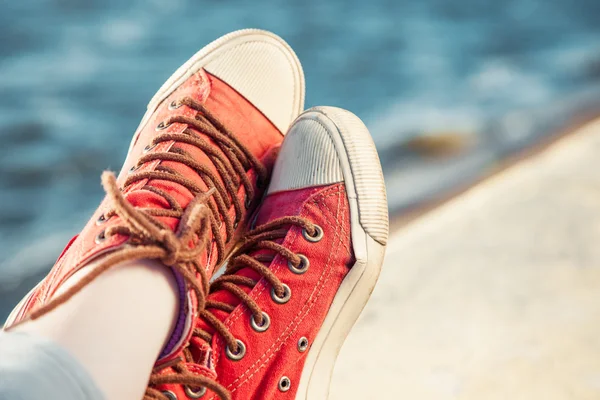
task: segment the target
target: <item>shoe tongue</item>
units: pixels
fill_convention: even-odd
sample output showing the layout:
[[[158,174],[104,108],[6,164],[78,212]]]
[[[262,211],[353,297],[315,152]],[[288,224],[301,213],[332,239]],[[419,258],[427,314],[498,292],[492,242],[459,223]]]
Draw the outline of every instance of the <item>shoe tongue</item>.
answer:
[[[171,181],[159,179],[150,179],[143,185],[153,187],[167,193],[172,196],[181,208],[185,209],[194,196],[185,186]],[[148,190],[141,189],[131,191],[127,196],[128,201],[136,207],[161,208],[166,209],[170,208],[168,202],[159,195]],[[208,186],[196,171],[181,163],[172,161],[161,161],[159,169],[165,168],[176,172],[190,181],[202,191],[208,190]],[[207,168],[212,172],[214,176],[222,182],[222,178],[218,173],[216,168],[208,156],[204,152],[192,145],[180,143],[175,143],[171,149],[180,149],[185,151],[192,156],[194,160]],[[205,137],[205,141],[209,141],[209,139]],[[204,136],[202,133],[198,136]],[[160,151],[169,151],[165,149]]]
[[[194,361],[194,366],[197,370],[198,366],[201,370],[200,372],[204,375],[214,380],[217,378],[217,374],[214,362],[213,355],[212,347],[201,339],[196,337],[191,337],[191,343],[190,350],[192,353]]]
[[[306,200],[312,192],[316,191],[320,188],[316,188],[302,189],[275,193],[268,195],[263,201],[257,214],[255,226],[259,226],[270,221],[283,217],[299,215]],[[209,300],[221,302],[235,306],[240,304],[240,299],[227,290],[220,290],[209,295]],[[256,281],[261,280],[261,275],[249,268],[243,268],[235,274],[248,277]],[[212,314],[220,320],[223,321],[228,317],[229,313],[219,310],[211,309]],[[213,335],[214,329],[202,320],[199,320],[199,327]],[[267,250],[257,250],[248,254],[254,257],[259,255],[266,254],[272,255],[274,252]],[[245,286],[239,286],[244,292],[248,293],[253,289]],[[283,237],[275,242],[282,243],[284,239]],[[270,262],[264,262],[264,266],[269,266]]]
[[[164,197],[156,193],[149,190],[139,189],[127,193],[126,198],[130,204],[137,208],[171,209],[170,205]],[[169,193],[182,208],[185,208],[193,198],[192,194],[184,187],[176,183],[168,181],[155,179],[148,182],[146,185],[151,186],[164,192]],[[154,217],[164,223],[172,230],[176,229],[179,219],[171,217]]]

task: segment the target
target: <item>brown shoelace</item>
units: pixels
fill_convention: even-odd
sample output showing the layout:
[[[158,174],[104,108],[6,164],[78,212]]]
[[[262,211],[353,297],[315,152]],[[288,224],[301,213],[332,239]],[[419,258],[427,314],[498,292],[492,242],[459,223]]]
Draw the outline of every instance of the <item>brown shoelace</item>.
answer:
[[[214,215],[220,215],[226,226],[226,237],[224,241],[219,232],[220,226],[213,226],[213,232],[219,251],[219,262],[224,261],[224,245],[232,239],[235,229],[241,221],[244,213],[244,208],[248,208],[255,196],[254,187],[247,174],[248,169],[254,169],[257,174],[257,181],[260,187],[266,183],[267,171],[264,165],[216,118],[200,103],[189,97],[185,97],[178,102],[172,102],[169,108],[178,108],[184,105],[199,112],[195,118],[178,115],[171,116],[157,126],[156,130],[163,130],[172,124],[180,123],[188,127],[181,133],[163,133],[156,136],[150,145],[143,149],[145,153],[131,170],[131,174],[123,185],[127,187],[140,181],[153,179],[169,181],[179,184],[195,194],[201,193],[202,189],[194,182],[170,168],[159,165],[153,170],[149,171],[136,172],[143,164],[157,160],[181,163],[195,171],[209,188],[214,187],[215,193],[208,204]],[[170,141],[191,145],[199,149],[209,157],[220,177],[221,181],[209,167],[198,162],[184,150],[174,146],[167,152],[149,152],[161,143]],[[171,210],[152,209],[153,216],[169,216],[180,217],[182,209],[168,193],[154,187],[146,185],[142,189],[153,191],[166,199],[171,206]],[[241,184],[245,188],[246,200],[243,205],[238,196],[238,190]],[[231,219],[228,212],[232,205],[235,210],[235,219]],[[196,133],[200,132],[211,139],[213,144]]]
[[[102,182],[113,208],[100,217],[97,223],[103,223],[116,215],[122,219],[122,224],[109,227],[96,238],[100,241],[117,234],[129,236],[125,246],[109,254],[76,284],[9,328],[10,329],[27,321],[39,318],[64,303],[107,270],[123,262],[142,259],[157,259],[179,272],[186,282],[187,287],[197,294],[199,310],[203,310],[209,287],[209,281],[205,271],[198,261],[200,255],[206,248],[210,232],[217,246],[218,256],[217,263],[221,263],[225,257],[225,244],[233,238],[235,228],[243,217],[244,210],[255,196],[253,184],[247,175],[249,168],[256,171],[259,186],[266,184],[267,171],[260,161],[224,126],[201,104],[193,99],[187,97],[170,105],[171,110],[185,105],[199,112],[194,118],[176,115],[157,125],[157,131],[165,129],[174,122],[187,125],[182,133],[161,133],[156,136],[132,169],[124,184],[125,189],[120,190],[113,174],[106,172],[102,175]],[[145,209],[133,207],[123,195],[127,188],[140,181],[153,179],[173,182],[185,187],[195,196],[184,210],[170,194],[147,183],[140,189],[154,192],[162,197],[171,205],[169,209]],[[196,172],[210,190],[204,190],[194,182],[171,168],[159,165],[154,170],[136,172],[142,164],[158,160],[178,162],[187,166]],[[158,144],[170,141],[192,145],[206,154],[214,165],[219,177],[210,168],[195,161],[191,155],[183,149],[173,146],[167,151],[150,153]],[[177,229],[174,233],[156,217],[172,217],[180,219]],[[237,195],[241,184],[245,188],[246,201],[243,205]],[[219,214],[226,228],[226,239],[220,232],[221,223],[216,220]],[[203,380],[202,385],[219,392],[218,388]],[[232,205],[235,211],[235,218],[231,218],[229,211]],[[211,142],[200,136],[198,131],[209,138]]]
[[[260,281],[235,274],[242,269],[250,268],[267,281],[272,288],[272,295],[287,302],[291,294],[290,290],[267,266],[278,254],[288,261],[291,267],[302,268],[303,259],[276,241],[285,237],[291,225],[299,226],[311,237],[318,235],[317,226],[304,218],[292,216],[277,219],[262,225],[247,234],[240,246],[232,256],[224,274],[213,282],[210,287],[210,293],[221,290],[227,290],[238,298],[251,311],[253,323],[259,327],[266,327],[268,317],[262,311],[259,305],[239,286],[244,286],[251,289]],[[178,368],[174,374],[158,376],[153,375],[146,393],[145,400],[172,400],[153,386],[164,384],[179,384],[187,386],[188,390],[192,388],[192,393],[203,393],[203,388],[207,388],[213,391],[223,400],[229,400],[230,396],[228,391],[217,382],[207,377],[199,377],[191,374],[183,368]],[[210,309],[220,310],[231,314],[237,306],[222,302],[207,300],[205,309],[201,310],[200,317],[222,337],[227,345],[227,351],[235,356],[241,354],[245,351],[240,343],[232,334],[223,322],[211,313]],[[212,336],[209,332],[196,328],[194,334],[210,344],[212,340]],[[187,348],[185,352],[186,362],[190,363],[194,362],[191,352]],[[248,255],[261,250],[268,250],[268,254],[261,254],[254,256]]]
[[[256,171],[259,184],[265,184],[267,171],[260,161],[220,122],[200,103],[189,97],[185,97],[178,102],[172,102],[168,108],[175,109],[184,105],[198,111],[194,118],[178,115],[172,116],[157,126],[156,131],[163,130],[175,122],[187,125],[182,133],[159,133],[144,150],[144,154],[130,171],[131,175],[125,180],[124,189],[143,180],[160,180],[178,183],[196,196],[184,210],[169,193],[147,184],[141,188],[161,196],[170,204],[170,209],[138,209],[129,204],[117,186],[114,176],[104,173],[102,177],[103,187],[111,199],[114,208],[101,216],[98,222],[103,223],[117,214],[123,219],[123,225],[110,227],[95,239],[101,241],[112,235],[119,234],[129,236],[128,246],[110,255],[88,275],[67,291],[31,313],[13,327],[28,320],[37,319],[66,301],[105,271],[122,262],[145,258],[158,259],[179,271],[197,294],[201,307],[208,287],[204,269],[199,266],[195,260],[205,248],[209,226],[217,245],[218,255],[217,263],[221,263],[225,256],[225,244],[231,240],[235,229],[243,216],[243,207],[236,191],[242,184],[246,194],[246,209],[254,195],[254,186],[245,172],[252,168]],[[141,165],[155,160],[179,162],[194,170],[210,189],[206,192],[194,182],[171,168],[159,165],[154,170],[137,172]],[[191,145],[203,151],[213,163],[223,184],[210,168],[195,161],[192,156],[180,148],[173,146],[168,151],[148,153],[159,144],[170,141]],[[177,235],[154,217],[172,217],[180,219]],[[222,238],[216,215],[220,215],[226,226],[226,239]],[[195,233],[198,238],[198,245],[192,249],[183,240],[190,241]],[[197,284],[193,271],[200,273],[202,283]],[[233,204],[236,219],[231,219],[228,212]],[[212,139],[212,144],[200,136],[198,131]],[[201,205],[207,205],[211,213],[203,211]]]

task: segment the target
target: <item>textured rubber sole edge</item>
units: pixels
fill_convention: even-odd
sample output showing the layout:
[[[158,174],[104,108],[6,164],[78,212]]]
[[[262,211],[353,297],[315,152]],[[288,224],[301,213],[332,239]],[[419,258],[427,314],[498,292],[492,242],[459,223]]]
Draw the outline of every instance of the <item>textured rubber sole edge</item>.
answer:
[[[294,101],[297,107],[296,115],[300,113],[304,107],[305,89],[305,83],[303,69],[297,56],[291,47],[280,37],[270,32],[258,29],[244,29],[229,33],[215,40],[204,47],[178,68],[165,82],[159,89],[150,101],[146,111],[134,135],[130,145],[128,153],[130,152],[140,131],[144,128],[150,118],[162,102],[175,90],[192,75],[209,63],[213,57],[217,56],[220,51],[228,49],[230,45],[234,46],[239,42],[247,41],[251,39],[270,41],[281,46],[289,57],[294,69],[297,86],[301,88],[296,94]]]
[[[317,107],[306,111],[298,119],[309,118],[317,120],[326,127],[338,155],[343,173],[350,206],[352,243],[356,258],[356,262],[340,286],[321,328],[308,353],[296,394],[295,400],[322,400],[328,397],[330,383],[336,359],[345,339],[365,306],[375,286],[383,263],[389,228],[385,187],[378,155],[367,128],[358,117],[347,111],[331,107]]]

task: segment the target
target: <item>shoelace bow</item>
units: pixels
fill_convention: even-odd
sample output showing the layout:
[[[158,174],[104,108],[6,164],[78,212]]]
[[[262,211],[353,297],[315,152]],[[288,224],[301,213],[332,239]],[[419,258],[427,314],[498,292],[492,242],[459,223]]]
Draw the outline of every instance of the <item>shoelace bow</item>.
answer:
[[[318,234],[317,227],[305,218],[289,216],[270,221],[249,232],[231,258],[224,274],[213,282],[210,286],[211,293],[221,290],[227,290],[235,296],[251,311],[253,322],[260,327],[267,323],[266,317],[257,303],[239,286],[244,286],[250,289],[254,288],[262,277],[266,280],[272,288],[273,294],[281,300],[291,295],[288,287],[272,272],[268,266],[276,256],[280,255],[296,268],[300,267],[303,261],[301,257],[277,242],[286,236],[290,226],[298,226],[305,230],[307,234],[313,237]],[[227,389],[217,382],[209,377],[194,375],[188,371],[180,364],[172,374],[162,375],[152,375],[149,386],[146,392],[145,400],[174,400],[154,387],[166,384],[180,384],[186,386],[186,393],[192,398],[198,398],[203,396],[207,388],[214,392],[223,400],[230,400],[230,395]],[[227,345],[228,351],[235,355],[245,351],[237,340],[222,321],[212,314],[211,309],[217,309],[231,314],[237,306],[231,304],[215,301],[208,299],[205,307],[200,313],[200,317],[220,335]],[[235,274],[244,268],[249,268],[258,273],[261,278],[256,280]],[[213,336],[209,332],[196,328],[193,334],[210,344]],[[186,348],[184,361],[193,364],[194,360],[190,350]],[[260,250],[268,250],[269,254],[248,255]]]
[[[209,285],[205,270],[198,263],[199,255],[205,250],[210,231],[217,245],[219,264],[225,256],[225,243],[231,240],[235,230],[243,215],[243,206],[238,197],[238,188],[243,184],[246,195],[246,209],[254,195],[254,188],[246,172],[252,168],[256,171],[259,185],[264,185],[267,173],[265,168],[243,144],[200,103],[188,97],[169,105],[170,110],[186,105],[198,112],[195,118],[175,115],[158,125],[157,130],[162,130],[174,123],[186,124],[183,133],[159,133],[144,150],[146,154],[141,157],[124,184],[124,189],[139,181],[156,179],[174,182],[186,187],[195,196],[184,210],[170,194],[147,184],[140,189],[154,192],[162,197],[170,204],[170,209],[145,209],[133,207],[123,195],[124,190],[119,189],[114,174],[105,171],[102,176],[102,184],[114,208],[101,216],[98,222],[103,223],[117,214],[122,220],[122,225],[111,226],[100,234],[97,240],[104,240],[112,235],[121,234],[129,237],[126,246],[108,255],[89,273],[74,285],[9,328],[13,328],[29,320],[37,319],[61,305],[107,270],[123,262],[142,259],[157,259],[181,273],[187,284],[197,295],[199,309],[203,309]],[[205,191],[194,182],[170,168],[159,165],[152,171],[135,172],[142,164],[156,160],[179,162],[193,169],[210,189]],[[172,146],[169,151],[149,153],[158,143],[171,141],[193,145],[202,151],[210,158],[223,182],[206,166],[197,162],[185,150]],[[180,218],[176,232],[172,231],[155,217],[162,216]],[[226,226],[226,240],[222,237],[216,215],[220,215]],[[229,210],[233,204],[235,211],[235,220],[230,219]],[[200,132],[211,139],[211,144],[196,132]],[[195,273],[200,275],[199,281]]]

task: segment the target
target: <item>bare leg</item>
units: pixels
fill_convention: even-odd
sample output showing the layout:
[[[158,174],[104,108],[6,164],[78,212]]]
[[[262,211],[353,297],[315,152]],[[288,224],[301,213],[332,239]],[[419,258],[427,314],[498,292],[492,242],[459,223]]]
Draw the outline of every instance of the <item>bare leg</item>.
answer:
[[[102,275],[63,305],[37,320],[27,322],[14,330],[45,337],[60,345],[79,361],[102,391],[106,399],[117,400],[133,400],[142,398],[154,363],[173,329],[179,310],[178,292],[174,277],[169,269],[156,261],[144,260],[122,264],[115,267]],[[59,293],[74,284],[90,270],[91,264],[75,275],[60,287]]]

